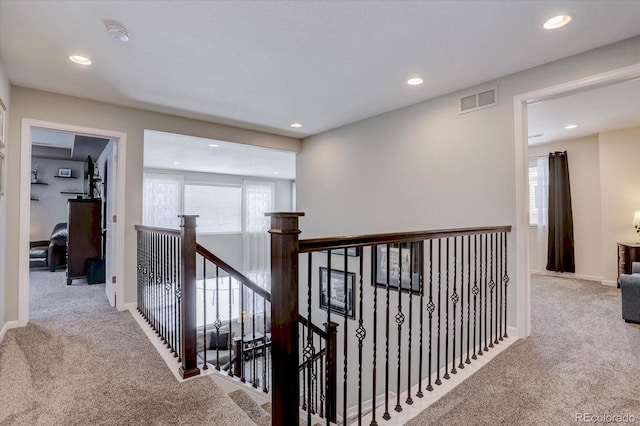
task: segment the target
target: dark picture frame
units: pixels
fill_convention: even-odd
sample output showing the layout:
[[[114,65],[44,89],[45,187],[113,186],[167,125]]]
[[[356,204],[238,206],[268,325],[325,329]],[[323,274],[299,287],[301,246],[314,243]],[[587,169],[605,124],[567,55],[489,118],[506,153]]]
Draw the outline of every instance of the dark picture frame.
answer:
[[[355,292],[355,273],[340,271],[342,270],[331,269],[330,280],[329,279],[328,269],[325,267],[319,267],[320,278],[319,282],[320,298],[320,309],[325,310],[330,306],[331,311],[343,316],[347,316],[348,318],[355,319],[355,310],[354,306]],[[331,300],[328,304],[328,282],[330,282],[331,288]],[[345,274],[347,279],[345,287]]]
[[[358,246],[354,247],[348,247],[347,250],[347,256],[350,257],[357,257],[361,256],[362,252],[362,247]],[[331,255],[336,255],[343,256],[344,254],[344,249],[335,249],[331,250]],[[327,253],[326,249],[325,251],[324,249],[323,253]]]
[[[389,277],[389,288],[394,289],[400,288],[404,291],[410,291],[419,295],[421,288],[421,280],[424,245],[422,241],[397,244],[384,244],[375,246],[373,250],[374,255],[373,270],[374,275],[373,282],[378,286],[387,288],[387,265],[389,265],[390,272]],[[391,255],[387,262],[387,248]],[[400,280],[400,270],[403,274]]]

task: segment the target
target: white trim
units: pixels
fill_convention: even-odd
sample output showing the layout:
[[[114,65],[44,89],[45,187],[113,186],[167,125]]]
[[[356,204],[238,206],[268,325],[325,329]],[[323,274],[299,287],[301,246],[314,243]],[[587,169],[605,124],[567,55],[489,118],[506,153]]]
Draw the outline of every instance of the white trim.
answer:
[[[618,283],[615,281],[606,280],[602,280],[601,284],[604,286],[618,287]]]
[[[420,398],[414,397],[412,405],[403,404],[403,412],[397,413],[392,413],[391,424],[404,424],[419,414],[459,385],[463,383],[474,374],[480,370],[494,358],[499,354],[503,352],[518,340],[516,329],[512,327],[507,327],[508,337],[480,356],[469,365],[465,365],[465,369],[457,369],[457,374],[451,376],[451,380],[442,380],[442,384],[434,386],[432,391],[425,391],[425,380],[422,381],[422,386],[424,397]],[[370,412],[362,417],[362,424],[369,424],[372,416]],[[442,368],[440,372],[442,377],[447,369],[450,371],[452,363]],[[352,414],[357,414],[357,407],[351,407],[348,411],[348,417]],[[418,383],[411,388],[411,395],[416,395],[418,388]],[[400,395],[400,401],[405,401],[407,397],[406,391]],[[376,413],[377,418],[381,418],[382,412],[378,409]],[[371,404],[371,400],[367,401],[369,408]],[[432,373],[432,379],[435,379],[435,373]]]
[[[529,235],[528,208],[527,185],[528,162],[527,105],[583,91],[634,79],[640,77],[640,64],[633,65],[562,84],[518,95],[513,97],[514,120],[516,211],[516,282],[518,286],[516,305],[518,335],[522,338],[529,336],[531,329],[531,317],[529,261]]]
[[[6,323],[5,323],[4,327],[0,330],[0,342],[2,342],[6,334],[6,333],[9,329],[16,328],[20,327],[20,323],[17,321],[10,321]]]
[[[118,246],[117,253],[118,262],[116,292],[122,296],[117,298],[116,309],[123,310],[124,283],[125,279],[124,270],[125,226],[126,150],[127,134],[119,131],[85,127],[62,123],[23,118],[21,124],[21,156],[19,186],[20,191],[19,200],[19,229],[20,233],[19,242],[18,267],[18,322],[20,326],[26,326],[29,316],[29,261],[28,256],[30,220],[30,175],[29,171],[31,158],[31,128],[42,128],[84,135],[105,137],[116,141],[118,148],[118,160],[116,164],[117,176],[117,214],[118,218],[117,235]]]
[[[603,278],[604,277],[598,276],[584,275],[580,274],[570,273],[564,273],[552,271],[542,270],[533,270],[533,268],[530,272],[531,274],[545,276],[551,276],[559,278],[575,279],[582,280],[592,281],[600,283],[604,283]]]

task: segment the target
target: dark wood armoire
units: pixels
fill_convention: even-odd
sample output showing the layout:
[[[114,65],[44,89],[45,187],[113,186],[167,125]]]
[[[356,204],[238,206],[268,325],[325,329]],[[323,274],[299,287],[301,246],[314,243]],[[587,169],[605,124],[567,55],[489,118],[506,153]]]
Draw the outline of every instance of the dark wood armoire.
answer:
[[[67,285],[70,285],[73,279],[87,278],[87,261],[91,259],[98,259],[102,258],[101,202],[101,200],[95,199],[70,199],[68,202],[68,228],[67,251]]]

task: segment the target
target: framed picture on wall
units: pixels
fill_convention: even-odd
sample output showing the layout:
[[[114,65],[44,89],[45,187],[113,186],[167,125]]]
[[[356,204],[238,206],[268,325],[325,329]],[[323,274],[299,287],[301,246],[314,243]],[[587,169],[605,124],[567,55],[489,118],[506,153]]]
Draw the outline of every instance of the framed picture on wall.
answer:
[[[420,293],[420,276],[422,268],[423,250],[423,241],[398,244],[384,244],[375,246],[374,251],[374,277],[373,282],[382,287],[387,287],[387,279],[389,282],[389,287],[393,289],[400,288],[405,291],[410,291],[414,293]]]
[[[6,114],[6,109],[5,105],[1,99],[0,100],[0,148],[3,148],[5,146],[5,142]]]
[[[347,256],[352,257],[357,257],[361,255],[362,249],[361,247],[351,247],[347,248]],[[344,249],[334,249],[336,250],[331,250],[331,254],[334,255],[340,255],[340,256],[344,255]],[[324,253],[328,252],[326,250],[322,252]]]
[[[324,310],[330,307],[331,311],[343,316],[345,315],[351,319],[355,318],[354,300],[355,296],[355,273],[346,272],[338,270],[332,269],[329,278],[328,268],[320,267],[320,308]],[[329,285],[331,290],[329,299]]]

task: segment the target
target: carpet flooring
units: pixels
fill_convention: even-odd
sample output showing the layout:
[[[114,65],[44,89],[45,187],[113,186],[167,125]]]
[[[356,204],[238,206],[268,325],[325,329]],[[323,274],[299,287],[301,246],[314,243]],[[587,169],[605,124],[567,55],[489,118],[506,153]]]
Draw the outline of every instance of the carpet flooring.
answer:
[[[575,424],[581,419],[617,420],[613,416],[634,416],[636,422],[640,422],[640,326],[626,323],[621,318],[620,289],[602,286],[592,282],[544,276],[532,276],[532,336],[516,342],[461,385],[454,389],[407,424],[412,425],[556,425]]]
[[[176,380],[129,312],[119,312],[109,306],[105,296],[104,285],[75,284],[67,287],[63,272],[32,271],[30,275],[30,321],[26,327],[9,330],[0,345],[0,425],[219,425],[242,426],[256,424],[208,377],[201,377],[181,383]]]

